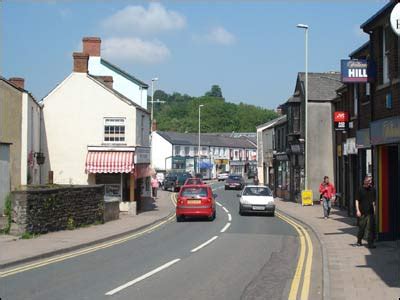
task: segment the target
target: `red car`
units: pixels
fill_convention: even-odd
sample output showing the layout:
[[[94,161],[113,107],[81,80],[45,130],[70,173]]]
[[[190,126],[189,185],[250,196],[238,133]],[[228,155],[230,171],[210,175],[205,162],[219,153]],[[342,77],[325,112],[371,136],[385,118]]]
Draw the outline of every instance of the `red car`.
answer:
[[[177,222],[183,221],[185,217],[207,217],[211,221],[215,219],[216,215],[216,211],[215,196],[212,191],[211,187],[204,185],[188,185],[182,186],[180,191],[178,195],[176,209],[176,216]]]
[[[199,178],[189,178],[185,181],[184,185],[200,185],[204,184],[203,180]]]

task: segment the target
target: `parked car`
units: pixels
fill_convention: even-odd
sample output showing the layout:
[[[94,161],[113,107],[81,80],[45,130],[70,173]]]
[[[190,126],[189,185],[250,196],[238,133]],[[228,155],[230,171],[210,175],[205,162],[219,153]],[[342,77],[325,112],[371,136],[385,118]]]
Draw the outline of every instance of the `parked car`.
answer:
[[[177,172],[173,173],[168,173],[166,177],[165,177],[163,189],[166,190],[170,190],[174,192],[179,191],[180,187],[184,185],[186,179],[191,178],[192,178],[191,174],[186,172]]]
[[[211,221],[215,219],[216,215],[216,206],[215,201],[216,195],[212,191],[211,187],[207,185],[203,184],[204,185],[191,185],[183,186],[180,191],[177,198],[176,213],[176,218],[177,222],[181,222],[187,217],[207,217]]]
[[[189,178],[185,181],[184,185],[199,185],[204,184],[203,180],[199,178]]]
[[[274,217],[275,211],[275,205],[273,196],[271,190],[266,186],[247,185],[243,190],[242,193],[236,195],[240,198],[239,203],[239,214],[241,215],[246,212],[251,213],[261,213],[259,212],[270,214]]]
[[[245,182],[243,177],[241,176],[243,175],[229,175],[225,182],[225,190],[232,189],[236,189],[241,190],[245,186]]]
[[[229,176],[229,172],[222,172],[218,174],[217,173],[217,177],[218,181],[222,181],[227,179]]]

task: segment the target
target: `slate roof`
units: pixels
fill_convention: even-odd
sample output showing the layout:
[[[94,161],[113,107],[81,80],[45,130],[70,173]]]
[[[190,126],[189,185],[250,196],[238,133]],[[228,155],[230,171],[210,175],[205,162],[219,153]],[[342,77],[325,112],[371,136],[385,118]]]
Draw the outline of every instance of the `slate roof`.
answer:
[[[149,85],[142,81],[138,79],[132,75],[127,72],[123,70],[119,67],[113,64],[102,58],[101,59],[101,64],[102,64],[112,69],[116,72],[118,73],[129,80],[134,82],[143,88],[147,89],[149,86]]]
[[[201,146],[207,146],[224,147],[237,148],[256,149],[256,146],[246,138],[235,138],[227,137],[213,134],[201,133]],[[195,146],[198,145],[198,133],[183,133],[173,132],[157,131],[158,134],[174,145],[191,145]]]
[[[342,86],[341,79],[341,74],[338,72],[329,72],[325,73],[308,73],[308,101],[329,101],[334,99],[337,95],[336,90]],[[298,79],[300,80],[302,87],[304,86],[305,74],[303,71],[298,74]]]
[[[370,25],[372,24],[382,16],[385,14],[389,14],[392,9],[397,3],[399,1],[390,1],[382,8],[367,20],[359,27],[362,29],[367,30]]]

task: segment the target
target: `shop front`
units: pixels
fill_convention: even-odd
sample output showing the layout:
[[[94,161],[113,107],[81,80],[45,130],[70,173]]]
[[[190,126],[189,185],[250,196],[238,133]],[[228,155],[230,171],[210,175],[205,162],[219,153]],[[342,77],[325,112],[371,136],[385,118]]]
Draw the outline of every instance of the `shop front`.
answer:
[[[245,163],[244,161],[236,160],[231,160],[230,163],[230,173],[233,174],[238,174],[244,176],[244,171]]]
[[[393,240],[400,239],[400,180],[399,176],[400,164],[400,117],[394,117],[372,122],[371,123],[371,143],[373,147],[373,158],[376,163],[374,170],[374,181],[377,192],[377,219],[378,239],[383,240]]]
[[[276,173],[275,180],[275,195],[286,200],[290,201],[290,179],[289,158],[286,153],[279,153],[274,155],[274,161],[275,175]]]
[[[229,161],[228,159],[216,159],[214,160],[215,172],[215,177],[220,173],[228,171]]]

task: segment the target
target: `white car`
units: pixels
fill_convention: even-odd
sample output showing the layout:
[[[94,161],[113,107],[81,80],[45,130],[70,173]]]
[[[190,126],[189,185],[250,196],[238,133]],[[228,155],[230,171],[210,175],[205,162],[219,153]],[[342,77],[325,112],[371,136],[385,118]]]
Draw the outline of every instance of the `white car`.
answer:
[[[239,214],[241,215],[247,212],[250,213],[261,213],[259,212],[270,214],[274,217],[275,211],[275,205],[273,196],[271,190],[266,186],[250,185],[246,185],[241,194],[237,194],[238,197],[240,197],[239,204]]]
[[[217,177],[218,181],[222,181],[227,179],[229,177],[229,173],[227,172],[222,172],[218,174],[217,173]]]

